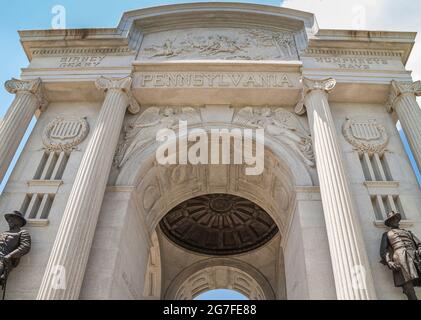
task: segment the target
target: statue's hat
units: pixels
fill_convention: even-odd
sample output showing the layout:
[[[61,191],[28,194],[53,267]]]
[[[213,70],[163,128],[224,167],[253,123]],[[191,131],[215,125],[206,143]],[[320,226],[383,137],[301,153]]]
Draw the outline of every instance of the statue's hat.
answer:
[[[8,218],[13,217],[14,217],[18,218],[21,222],[21,227],[25,226],[27,222],[22,213],[18,211],[13,211],[12,213],[8,213],[4,215],[5,219],[8,220]]]
[[[398,219],[398,221],[401,221],[402,216],[401,215],[401,214],[397,212],[391,211],[390,213],[389,211],[387,218],[384,223],[386,226],[391,227],[390,222],[395,219]]]

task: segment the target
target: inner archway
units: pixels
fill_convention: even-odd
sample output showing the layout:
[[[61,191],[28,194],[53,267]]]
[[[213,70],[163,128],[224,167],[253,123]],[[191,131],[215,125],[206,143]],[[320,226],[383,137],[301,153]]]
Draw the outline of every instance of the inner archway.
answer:
[[[204,293],[195,298],[195,300],[200,301],[218,300],[233,301],[242,301],[249,300],[246,296],[236,291],[227,289],[220,289],[218,290],[211,290]]]
[[[231,194],[214,193],[191,198],[174,207],[162,219],[156,232],[160,235],[166,258],[169,262],[164,263],[164,278],[171,282],[166,292],[166,299],[185,300],[193,300],[208,292],[216,290],[230,290],[236,292],[250,300],[262,300],[274,298],[272,286],[265,275],[258,271],[259,266],[255,257],[259,257],[269,263],[276,264],[276,259],[264,252],[263,248],[275,245],[276,251],[279,247],[279,230],[276,224],[269,214],[258,205],[247,199]],[[170,275],[177,266],[181,271],[175,277]]]
[[[238,260],[228,259],[208,259],[192,265],[181,272],[172,282],[166,293],[166,299],[171,300],[193,300],[210,291],[221,289],[228,289],[239,293],[250,300],[269,300],[274,299],[274,293],[268,281],[260,272],[249,265]]]
[[[261,176],[246,176],[243,165],[181,165],[161,166],[152,161],[142,163],[142,169],[138,176],[138,184],[132,195],[134,200],[133,213],[143,219],[142,223],[151,234],[157,232],[161,261],[161,299],[192,299],[204,292],[215,289],[237,290],[251,300],[287,299],[284,257],[282,242],[295,208],[295,179],[293,174],[281,159],[267,149],[265,160],[265,170]],[[201,289],[189,287],[194,283],[189,281],[184,294],[178,291],[187,278],[205,269],[210,266],[218,267],[217,272],[211,272],[211,276]],[[228,272],[222,268],[229,267],[240,270],[239,272]],[[148,273],[145,279],[156,279]],[[240,282],[230,278],[232,274],[237,275],[236,279]],[[223,279],[221,283],[211,277]],[[156,299],[157,295],[147,295]],[[152,281],[147,280],[147,285]]]

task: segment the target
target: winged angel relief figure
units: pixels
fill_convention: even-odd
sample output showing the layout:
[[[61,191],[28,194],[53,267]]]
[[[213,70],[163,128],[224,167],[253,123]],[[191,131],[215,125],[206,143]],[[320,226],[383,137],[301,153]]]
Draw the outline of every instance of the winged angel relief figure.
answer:
[[[297,118],[292,113],[281,108],[275,109],[267,107],[261,108],[246,107],[238,111],[234,119],[234,123],[237,124],[265,130],[265,133],[271,136],[280,142],[286,145],[299,155],[306,164],[311,167],[315,166],[311,136]]]
[[[115,160],[115,164],[119,167],[122,167],[132,156],[148,146],[150,144],[156,141],[156,136],[159,131],[163,129],[176,129],[179,125],[179,121],[187,121],[189,126],[201,123],[201,118],[198,112],[194,108],[188,107],[179,107],[175,108],[171,107],[162,108],[154,107],[150,107],[131,121],[125,126],[123,140],[120,144]]]

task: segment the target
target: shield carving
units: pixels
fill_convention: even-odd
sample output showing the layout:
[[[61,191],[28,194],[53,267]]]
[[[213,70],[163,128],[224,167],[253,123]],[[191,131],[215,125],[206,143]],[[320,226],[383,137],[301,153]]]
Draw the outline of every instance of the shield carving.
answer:
[[[83,125],[80,120],[68,120],[66,121],[61,121],[56,124],[52,129],[50,133],[50,137],[53,139],[65,140],[72,139],[78,136],[83,127]]]
[[[83,142],[87,135],[89,131],[89,126],[86,118],[76,119],[69,119],[57,118],[49,123],[45,129],[43,133],[43,143],[47,150],[52,151],[65,151],[69,152],[76,148],[76,146]]]
[[[386,149],[387,145],[389,141],[389,137],[387,133],[386,128],[375,120],[355,120],[347,119],[343,126],[343,134],[345,138],[350,144],[356,148],[356,150],[362,153],[383,153]]]
[[[381,133],[376,122],[374,121],[368,121],[366,122],[352,122],[351,127],[351,131],[353,136],[357,139],[369,141],[376,140],[380,138],[381,138]]]

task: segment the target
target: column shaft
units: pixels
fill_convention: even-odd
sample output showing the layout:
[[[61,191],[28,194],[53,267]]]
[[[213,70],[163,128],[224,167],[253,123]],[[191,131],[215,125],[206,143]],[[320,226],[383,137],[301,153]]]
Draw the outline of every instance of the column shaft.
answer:
[[[411,94],[404,94],[398,101],[395,106],[395,109],[403,130],[407,138],[413,154],[419,169],[421,170],[421,110],[416,100],[415,95]]]
[[[421,95],[421,81],[413,82],[399,82],[394,80],[391,84],[391,90],[389,100],[387,106],[388,111],[391,112],[395,111],[401,124],[419,169],[421,170],[421,110],[417,102],[416,97]]]
[[[11,93],[17,94],[15,98],[7,112],[4,118],[0,123],[0,182],[2,181],[7,170],[25,133],[36,111],[41,105],[39,93],[41,81],[40,80],[30,81],[22,81],[14,79],[6,82],[5,87]]]
[[[127,78],[120,80],[110,80],[102,78],[97,85],[101,88],[107,90],[106,97],[97,120],[96,126],[84,155],[65,209],[60,227],[50,257],[38,295],[38,299],[53,300],[61,299],[65,300],[78,299],[98,219],[103,198],[124,118],[126,109],[129,104],[129,98],[126,90],[130,89],[131,79]],[[65,289],[57,289],[57,270],[65,271]],[[105,82],[106,88],[102,87]]]
[[[337,139],[335,126],[328,102],[328,91],[333,89],[332,83],[333,79],[327,81],[313,82],[307,79],[305,83],[307,90],[304,101],[306,108],[313,139],[322,200],[334,276],[338,300],[358,300],[375,299],[374,287],[367,255],[356,211],[355,211],[344,167],[339,144]]]

